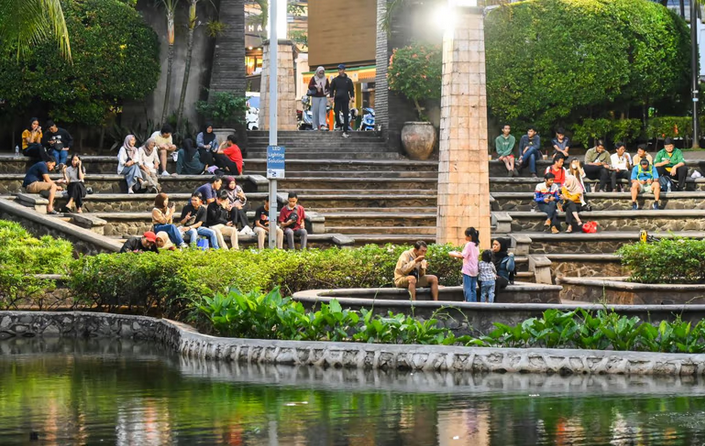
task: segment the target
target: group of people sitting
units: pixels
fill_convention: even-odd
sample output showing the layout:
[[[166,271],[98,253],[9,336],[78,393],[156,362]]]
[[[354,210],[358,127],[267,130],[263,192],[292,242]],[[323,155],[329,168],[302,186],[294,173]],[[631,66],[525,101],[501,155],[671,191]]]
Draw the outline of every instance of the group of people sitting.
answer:
[[[128,239],[123,246],[121,252],[133,252],[156,251],[160,249],[181,249],[198,246],[199,239],[207,240],[207,244],[201,241],[201,246],[213,249],[239,249],[239,235],[253,235],[257,237],[258,249],[263,249],[270,230],[269,211],[269,199],[265,198],[263,204],[255,211],[254,224],[250,226],[246,212],[247,198],[244,192],[233,177],[214,176],[211,181],[197,188],[191,195],[190,202],[183,207],[177,218],[174,203],[170,202],[168,195],[160,192],[156,197],[152,214],[152,229],[141,236]],[[276,247],[282,250],[285,237],[289,249],[295,249],[295,237],[299,237],[301,249],[307,249],[307,232],[305,228],[305,208],[298,203],[298,195],[291,191],[288,196],[288,204],[282,208],[277,219],[276,236]],[[226,237],[230,239],[230,248],[226,241]],[[225,180],[226,188],[222,187]]]

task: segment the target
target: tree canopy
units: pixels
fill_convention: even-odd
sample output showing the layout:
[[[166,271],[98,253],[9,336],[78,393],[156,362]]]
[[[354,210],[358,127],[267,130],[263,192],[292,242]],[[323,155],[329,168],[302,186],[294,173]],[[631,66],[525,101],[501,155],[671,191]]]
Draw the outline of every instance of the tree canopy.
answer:
[[[142,99],[155,88],[160,73],[159,60],[159,46],[156,33],[148,26],[136,10],[119,0],[68,0],[63,3],[66,22],[72,45],[73,63],[60,55],[54,42],[48,41],[39,42],[27,50],[18,62],[12,51],[0,53],[0,95],[14,110],[28,109],[32,105],[43,107],[53,119],[66,123],[76,123],[88,125],[101,125],[109,113],[125,101]]]
[[[627,114],[632,107],[653,104],[667,98],[671,100],[687,96],[690,73],[690,42],[688,28],[682,19],[659,4],[644,0],[533,0],[500,7],[488,13],[485,24],[488,105],[493,115],[501,121],[520,126],[533,122],[543,131],[558,123],[570,123],[583,118]]]
[[[71,60],[71,51],[67,28],[60,0],[0,0],[0,49],[13,48],[18,59],[32,47],[53,37],[61,54],[68,59]]]

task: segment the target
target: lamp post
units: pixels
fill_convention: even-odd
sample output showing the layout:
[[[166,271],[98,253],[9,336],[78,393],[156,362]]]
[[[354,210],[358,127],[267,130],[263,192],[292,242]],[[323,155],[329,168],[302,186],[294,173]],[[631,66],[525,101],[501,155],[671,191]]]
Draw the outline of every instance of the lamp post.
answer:
[[[278,142],[277,133],[277,111],[278,107],[277,103],[278,81],[277,75],[278,67],[278,30],[277,21],[278,11],[277,4],[280,2],[286,3],[285,0],[269,0],[269,105],[269,146],[277,146]],[[277,179],[271,179],[269,190],[269,249],[276,249],[277,225]]]
[[[696,0],[690,0],[690,17],[691,39],[691,59],[692,81],[692,100],[693,108],[692,112],[693,118],[693,141],[692,148],[699,148],[699,133],[698,110],[699,79],[698,66],[698,58],[699,56],[697,34],[698,5]]]

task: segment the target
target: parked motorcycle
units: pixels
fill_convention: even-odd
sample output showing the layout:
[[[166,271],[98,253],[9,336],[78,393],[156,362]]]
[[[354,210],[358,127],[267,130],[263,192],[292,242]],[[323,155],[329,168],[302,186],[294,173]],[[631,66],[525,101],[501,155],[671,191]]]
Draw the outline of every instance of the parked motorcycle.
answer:
[[[313,115],[311,109],[311,100],[309,96],[304,95],[301,100],[304,109],[300,112],[297,111],[298,125],[299,130],[313,130]]]
[[[374,109],[370,108],[363,108],[363,116],[360,128],[361,131],[375,131],[375,113]]]

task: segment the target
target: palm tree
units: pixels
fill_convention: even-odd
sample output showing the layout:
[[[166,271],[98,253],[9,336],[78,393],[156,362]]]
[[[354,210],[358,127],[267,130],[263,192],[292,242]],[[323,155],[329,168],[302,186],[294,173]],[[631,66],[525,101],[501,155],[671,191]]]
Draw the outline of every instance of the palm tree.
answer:
[[[199,0],[190,0],[189,11],[188,28],[187,47],[187,51],[179,103],[177,113],[177,131],[180,130],[183,114],[184,105],[187,87],[188,86],[191,62],[192,58],[193,42],[195,29],[197,25],[197,7]]]
[[[178,0],[159,0],[164,6],[166,11],[167,25],[168,48],[167,59],[167,68],[166,87],[164,103],[161,119],[162,126],[167,120],[169,107],[171,86],[171,81],[173,68],[174,54],[174,27],[175,13],[178,2]]]
[[[0,11],[11,11],[13,12],[0,14],[0,48],[6,49],[15,46],[18,59],[22,57],[31,47],[48,38],[55,38],[61,55],[71,61],[71,53],[69,37],[63,11],[59,0],[0,0]]]

